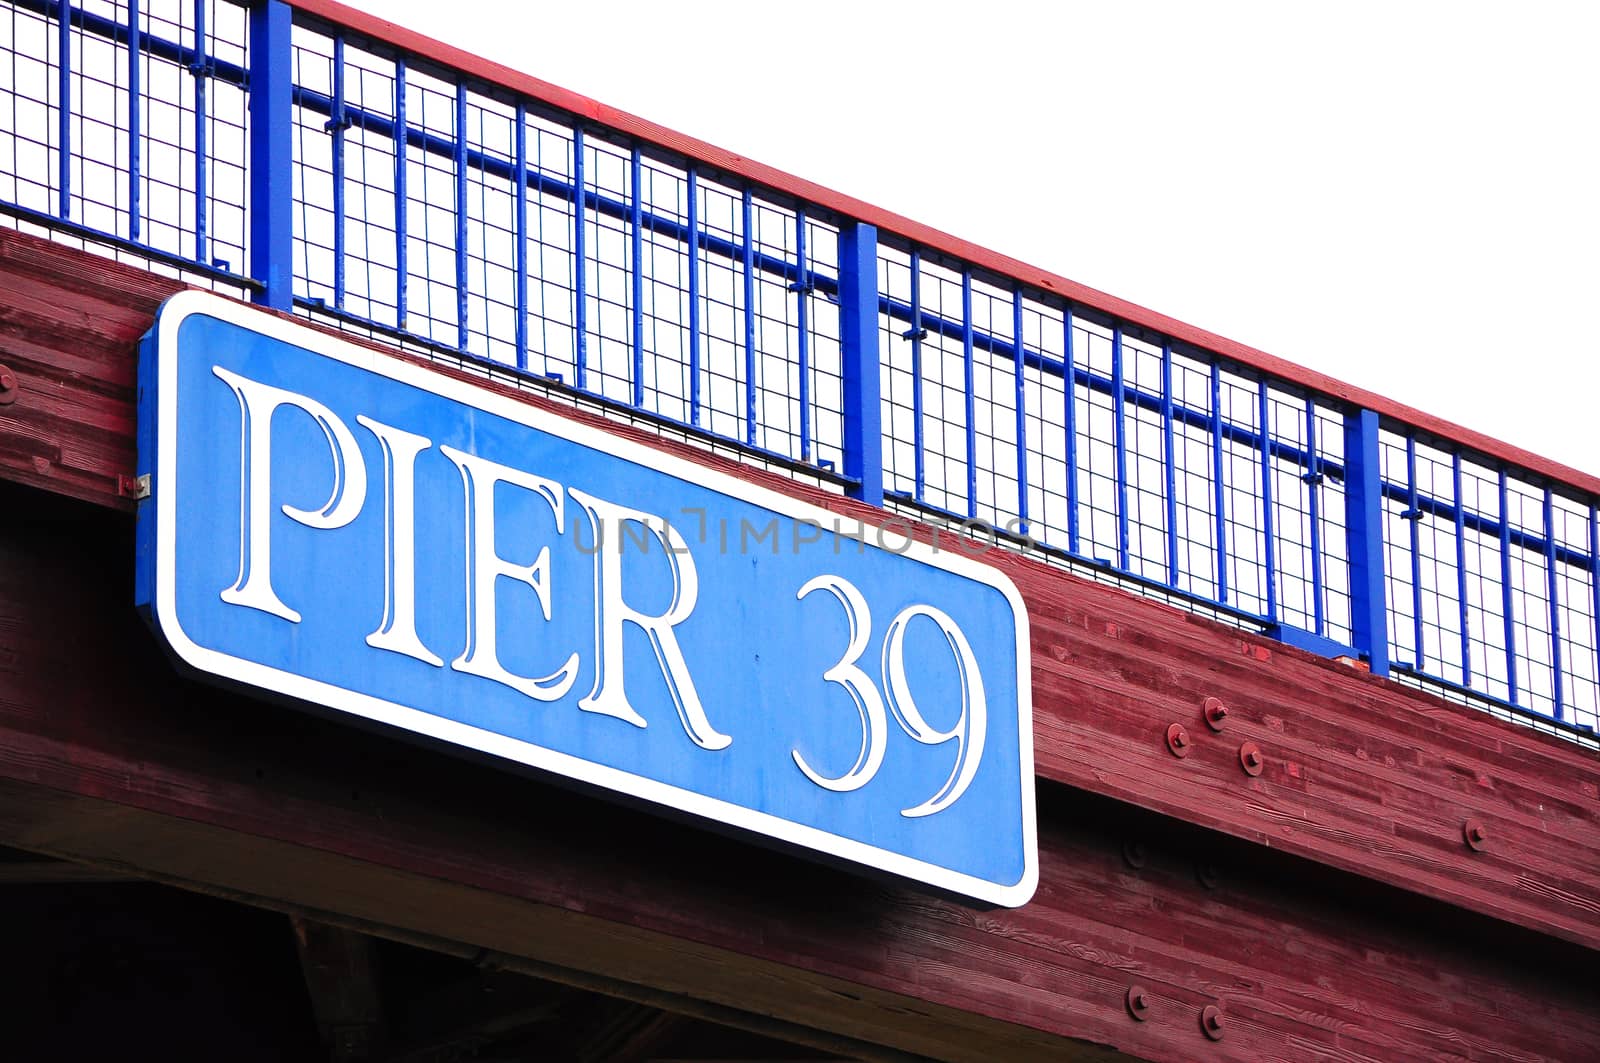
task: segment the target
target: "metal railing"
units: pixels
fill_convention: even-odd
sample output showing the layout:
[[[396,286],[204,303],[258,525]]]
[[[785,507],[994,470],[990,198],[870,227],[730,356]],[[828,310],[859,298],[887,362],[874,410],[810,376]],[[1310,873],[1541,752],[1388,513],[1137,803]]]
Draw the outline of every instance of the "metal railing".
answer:
[[[12,220],[232,285],[260,302],[479,361],[808,474],[869,501],[957,523],[1078,568],[1326,654],[1341,655],[1585,741],[1600,722],[1600,547],[1594,482],[1330,382],[825,191],[417,39],[381,40],[372,21],[322,0],[9,0],[0,4],[0,209]]]

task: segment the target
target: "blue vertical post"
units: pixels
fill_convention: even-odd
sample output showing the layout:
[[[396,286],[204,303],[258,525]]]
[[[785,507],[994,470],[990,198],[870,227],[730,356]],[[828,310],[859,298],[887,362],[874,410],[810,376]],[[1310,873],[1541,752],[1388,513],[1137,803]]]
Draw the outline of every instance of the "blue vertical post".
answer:
[[[334,217],[333,245],[334,251],[334,304],[337,309],[344,309],[346,302],[346,232],[345,143],[346,120],[345,115],[345,81],[344,40],[342,35],[334,38],[333,59],[333,98],[326,126],[331,135],[331,170]],[[206,0],[196,0],[202,5]]]
[[[1409,523],[1409,531],[1414,642],[1414,664],[1419,671],[1426,670],[1425,629],[1422,599],[1421,572],[1420,527],[1423,517],[1419,502],[1416,469],[1415,438],[1408,436],[1406,442],[1407,479],[1408,489],[1408,508],[1405,515]]]
[[[128,0],[128,117],[129,169],[128,173],[129,239],[138,243],[142,237],[142,212],[141,193],[142,171],[141,147],[142,127],[142,40],[140,0]]]
[[[1366,657],[1373,675],[1389,675],[1389,657],[1385,593],[1382,490],[1379,437],[1380,419],[1375,411],[1363,409],[1346,414],[1344,443],[1346,510],[1350,572],[1352,635],[1355,648]]]
[[[574,386],[581,390],[587,389],[587,281],[586,226],[585,149],[582,129],[574,128],[573,139],[572,179],[574,222],[573,240],[574,344]]]
[[[455,271],[457,304],[458,348],[466,350],[470,341],[468,291],[469,287],[467,241],[468,186],[466,142],[467,136],[467,90],[464,82],[456,86],[455,133],[452,144],[455,182]]]
[[[921,268],[920,253],[914,249],[910,255],[910,290],[912,309],[912,319],[908,335],[911,342],[911,362],[913,417],[914,475],[914,497],[919,502],[925,501],[926,474],[925,434],[923,404],[923,377],[922,354],[926,332],[922,324],[921,297]]]
[[[1025,382],[1025,357],[1023,337],[1023,298],[1020,288],[1013,294],[1013,338],[1015,357],[1015,397],[1018,495],[1017,512],[1020,524],[1019,532],[1025,536],[1029,532],[1027,421]]]
[[[1067,483],[1066,487],[1068,528],[1068,549],[1073,555],[1081,554],[1078,506],[1078,488],[1076,410],[1076,381],[1074,329],[1074,316],[1070,306],[1063,309],[1064,344],[1063,369],[1065,450]]]
[[[1314,632],[1319,635],[1325,635],[1324,597],[1320,508],[1320,494],[1323,478],[1318,451],[1315,400],[1308,397],[1305,401],[1307,464],[1306,482],[1308,486],[1309,539],[1311,563]]]
[[[408,233],[408,153],[409,131],[407,111],[407,69],[403,59],[395,63],[394,101],[395,199],[396,283],[396,327],[401,330],[407,329],[409,276]]]
[[[1461,457],[1458,453],[1453,455],[1452,466],[1453,497],[1455,502],[1454,523],[1456,542],[1456,560],[1462,669],[1462,686],[1470,688],[1472,683],[1471,654],[1465,551],[1465,541],[1464,500],[1462,494],[1462,480]]]
[[[640,150],[636,147],[631,151],[629,199],[631,335],[632,339],[631,376],[631,404],[637,408],[644,406],[644,342],[643,279],[644,273],[642,188],[643,182]]]
[[[58,127],[57,131],[58,139],[58,216],[63,219],[70,219],[72,149],[71,144],[71,24],[72,8],[70,0],[60,0],[58,15]]]
[[[1119,570],[1130,571],[1127,462],[1126,457],[1125,391],[1122,332],[1120,327],[1112,327],[1112,396],[1114,436],[1114,466],[1117,494],[1117,562]]]
[[[700,423],[701,386],[700,375],[701,343],[700,300],[700,271],[701,273],[698,181],[696,172],[692,168],[687,171],[687,227],[689,233],[687,247],[688,282],[689,388],[690,423],[697,427]]]
[[[808,463],[812,458],[809,330],[808,309],[811,289],[806,255],[806,215],[802,209],[797,211],[795,218],[796,230],[795,247],[797,275],[794,290],[797,296],[796,316],[797,330],[798,388],[800,439],[800,458]]]
[[[878,507],[883,504],[883,443],[879,344],[878,340],[877,229],[868,224],[845,222],[839,231],[839,290],[842,372],[844,473],[855,482],[848,491],[852,496]]]
[[[526,111],[520,101],[515,109],[513,197],[514,195],[515,279],[514,307],[516,316],[515,329],[516,363],[519,370],[527,371],[528,362],[528,245]]]
[[[1564,692],[1559,600],[1559,581],[1556,569],[1556,558],[1554,512],[1552,491],[1546,487],[1543,498],[1544,552],[1547,580],[1554,716],[1556,720],[1564,720]]]
[[[741,198],[742,224],[743,320],[745,356],[746,428],[746,443],[752,446],[756,445],[757,422],[755,297],[753,212],[752,195],[749,189],[745,189]]]
[[[1510,552],[1510,525],[1508,479],[1507,472],[1503,469],[1499,472],[1498,484],[1500,531],[1499,537],[1501,565],[1503,625],[1507,671],[1507,700],[1514,704],[1519,704],[1515,628],[1514,601]]]
[[[207,0],[194,0],[194,17],[195,59],[189,70],[194,80],[195,248],[195,259],[205,264],[211,261],[208,244],[208,202],[207,85],[210,71],[206,40],[207,29],[206,16]]]
[[[1167,576],[1169,586],[1178,587],[1179,571],[1176,496],[1176,464],[1174,418],[1174,408],[1171,342],[1166,340],[1163,344],[1161,369],[1162,375],[1161,411],[1163,434],[1164,466],[1164,512],[1166,528]]]
[[[1218,601],[1226,605],[1229,598],[1227,559],[1227,538],[1224,421],[1221,399],[1220,365],[1212,361],[1210,368],[1210,399],[1212,415],[1212,467],[1214,502],[1214,521],[1216,553]]]
[[[292,85],[291,10],[283,0],[257,0],[250,9],[250,262],[251,276],[262,286],[256,295],[257,302],[280,311],[293,309],[293,278]]]
[[[1275,518],[1273,510],[1273,479],[1271,414],[1270,391],[1267,381],[1263,378],[1259,383],[1258,395],[1262,489],[1262,517],[1266,602],[1266,614],[1269,620],[1278,621],[1276,567]]]
[[[962,332],[963,340],[964,404],[967,516],[974,519],[977,513],[976,480],[975,372],[974,361],[974,334],[972,314],[972,280],[970,268],[962,272]]]
[[[1591,643],[1592,652],[1595,656],[1596,670],[1591,672],[1592,675],[1600,675],[1600,513],[1595,505],[1591,505],[1588,512],[1589,545],[1589,574],[1592,599],[1591,630],[1594,637]]]

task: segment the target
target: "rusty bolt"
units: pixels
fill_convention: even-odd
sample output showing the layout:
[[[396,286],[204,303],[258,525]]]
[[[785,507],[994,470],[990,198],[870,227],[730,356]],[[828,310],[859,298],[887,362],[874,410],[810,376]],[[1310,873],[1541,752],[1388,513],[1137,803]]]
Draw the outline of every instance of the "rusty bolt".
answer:
[[[1215,697],[1207,697],[1203,706],[1204,716],[1209,727],[1214,731],[1219,732],[1223,730],[1230,712],[1226,705],[1219,699]]]
[[[1463,833],[1466,844],[1474,851],[1482,851],[1486,846],[1488,839],[1487,831],[1479,821],[1470,820],[1464,826]]]
[[[1180,758],[1187,757],[1191,747],[1191,741],[1186,729],[1180,723],[1173,723],[1168,728],[1166,737],[1168,747],[1172,754]]]
[[[1148,854],[1145,844],[1141,841],[1131,839],[1124,842],[1122,849],[1125,862],[1133,869],[1141,869],[1147,864]]]
[[[16,400],[18,393],[18,381],[14,372],[8,367],[0,365],[0,405],[10,404]]]
[[[1138,1021],[1145,1021],[1150,1005],[1150,998],[1148,993],[1142,986],[1134,985],[1129,988],[1126,995],[1126,1006],[1131,1017]]]
[[[1239,760],[1244,771],[1252,777],[1260,775],[1264,768],[1265,760],[1259,746],[1252,741],[1246,741],[1241,746],[1239,752]]]
[[[1201,1028],[1206,1037],[1214,1041],[1222,1040],[1225,1032],[1223,1015],[1220,1009],[1214,1005],[1208,1005],[1200,1012],[1200,1020]]]

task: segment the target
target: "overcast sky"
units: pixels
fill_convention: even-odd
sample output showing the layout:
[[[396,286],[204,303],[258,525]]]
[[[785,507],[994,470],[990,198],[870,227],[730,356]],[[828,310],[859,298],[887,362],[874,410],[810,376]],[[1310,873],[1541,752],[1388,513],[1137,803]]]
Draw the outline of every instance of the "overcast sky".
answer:
[[[1600,270],[1600,3],[1254,2],[876,2],[865,0],[508,3],[488,0],[355,0],[354,6],[609,104],[1066,276],[1594,473],[1600,473],[1600,335],[1595,320]]]

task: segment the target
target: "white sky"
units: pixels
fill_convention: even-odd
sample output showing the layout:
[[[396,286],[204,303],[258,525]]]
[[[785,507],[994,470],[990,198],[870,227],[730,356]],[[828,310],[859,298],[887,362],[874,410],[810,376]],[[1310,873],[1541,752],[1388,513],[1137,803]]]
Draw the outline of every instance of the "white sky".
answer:
[[[354,6],[585,95],[1079,281],[1583,469],[1600,474],[1600,326],[1592,316],[1600,295],[1600,4],[1541,2],[1125,2],[804,0],[798,3],[720,0],[490,2],[486,0],[354,0]]]

